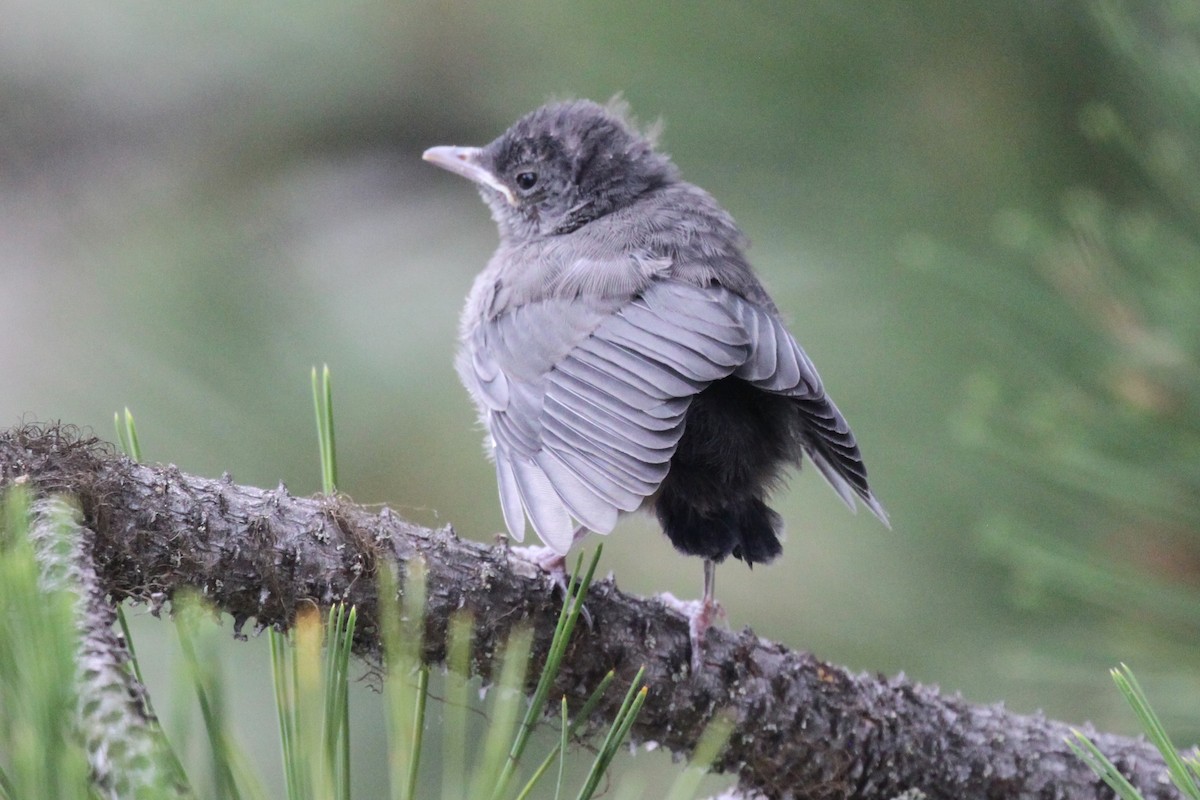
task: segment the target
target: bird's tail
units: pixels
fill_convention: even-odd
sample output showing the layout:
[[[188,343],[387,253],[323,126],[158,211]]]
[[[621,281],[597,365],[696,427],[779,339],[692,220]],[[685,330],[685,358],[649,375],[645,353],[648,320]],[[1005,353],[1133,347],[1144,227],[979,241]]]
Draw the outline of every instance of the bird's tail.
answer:
[[[841,498],[852,511],[856,511],[856,498],[864,504],[886,527],[891,528],[888,514],[867,484],[865,469],[858,450],[851,436],[850,441],[853,451],[827,454],[819,442],[809,442],[805,449],[806,453],[826,481]]]

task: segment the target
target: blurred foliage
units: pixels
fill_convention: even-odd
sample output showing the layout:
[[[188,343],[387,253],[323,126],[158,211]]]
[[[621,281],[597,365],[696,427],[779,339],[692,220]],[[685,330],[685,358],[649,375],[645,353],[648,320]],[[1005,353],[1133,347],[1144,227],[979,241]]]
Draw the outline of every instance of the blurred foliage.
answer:
[[[989,552],[1021,564],[1025,589],[1036,583],[1048,591],[1078,592],[1119,612],[1161,617],[1192,637],[1200,630],[1200,331],[1200,50],[1200,15],[1191,4],[1150,8],[1105,1],[1092,9],[1100,36],[1117,57],[1117,68],[1137,89],[1095,99],[1079,108],[1079,127],[1087,141],[1112,157],[1125,179],[1106,194],[1090,184],[1066,187],[1057,214],[1046,219],[1022,209],[1004,209],[994,218],[995,239],[1027,272],[1021,281],[982,287],[988,298],[1002,298],[1012,322],[1036,332],[1037,349],[1003,348],[969,380],[957,427],[962,438],[1019,467],[1024,466],[1074,506],[1087,525],[1063,526],[1047,538],[1034,506],[981,526]]]
[[[624,94],[642,120],[665,119],[664,143],[687,177],[715,193],[756,243],[750,255],[856,431],[897,532],[848,516],[820,482],[802,473],[778,501],[791,533],[780,562],[755,572],[724,565],[718,587],[732,623],[854,667],[908,674],[984,700],[1132,731],[1103,673],[1125,659],[1163,704],[1164,723],[1181,742],[1200,737],[1196,599],[1200,560],[1197,356],[1200,18],[1192,2],[968,2],[570,5],[531,0],[499,5],[361,0],[342,5],[210,2],[199,6],[0,2],[0,313],[11,345],[0,350],[0,411],[107,427],[113,408],[136,406],[147,457],[252,483],[316,491],[304,374],[325,361],[339,374],[339,487],[362,502],[388,502],[413,519],[484,540],[501,527],[492,471],[481,455],[472,411],[450,368],[459,303],[496,242],[488,214],[468,188],[419,162],[424,146],[485,142],[548,96]],[[701,568],[675,554],[649,520],[631,520],[606,541],[606,558],[626,590],[696,594]],[[132,619],[148,681],[171,685],[170,642],[145,619]],[[247,679],[228,700],[271,720],[270,689]],[[355,748],[386,764],[380,724],[353,732]],[[256,659],[229,646],[230,674],[249,675]],[[634,770],[654,791],[664,778],[649,764]]]

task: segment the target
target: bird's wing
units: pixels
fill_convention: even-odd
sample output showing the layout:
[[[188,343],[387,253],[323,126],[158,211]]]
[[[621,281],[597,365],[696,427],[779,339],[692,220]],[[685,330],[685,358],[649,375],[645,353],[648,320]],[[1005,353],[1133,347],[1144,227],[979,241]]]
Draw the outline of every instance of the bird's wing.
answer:
[[[523,540],[526,515],[544,543],[564,554],[573,542],[572,518],[594,532],[607,533],[614,527],[619,513],[635,510],[656,491],[666,475],[683,430],[684,416],[693,397],[714,381],[733,375],[763,390],[794,398],[804,423],[804,450],[830,485],[852,509],[856,496],[886,523],[887,516],[869,488],[859,449],[846,421],[826,394],[813,364],[775,313],[720,287],[703,287],[676,281],[654,281],[642,294],[620,307],[593,309],[578,299],[550,299],[522,306],[479,327],[472,348],[473,371],[492,439],[502,508],[507,528],[516,539]]]
[[[619,512],[636,510],[662,483],[683,430],[684,415],[692,397],[713,381],[729,375],[746,363],[751,351],[749,333],[730,308],[728,292],[671,281],[655,281],[638,297],[598,315],[586,311],[583,300],[549,300],[528,304],[480,326],[472,343],[472,368],[494,445],[497,473],[506,525],[516,539],[523,538],[526,514],[544,543],[565,553],[573,539],[572,517],[593,531],[607,533],[614,527]]]
[[[730,308],[746,330],[752,344],[749,358],[732,374],[763,390],[794,398],[804,424],[804,450],[826,481],[853,511],[855,495],[886,525],[890,525],[886,513],[868,485],[866,469],[854,436],[842,414],[825,392],[814,365],[775,313],[734,295]]]

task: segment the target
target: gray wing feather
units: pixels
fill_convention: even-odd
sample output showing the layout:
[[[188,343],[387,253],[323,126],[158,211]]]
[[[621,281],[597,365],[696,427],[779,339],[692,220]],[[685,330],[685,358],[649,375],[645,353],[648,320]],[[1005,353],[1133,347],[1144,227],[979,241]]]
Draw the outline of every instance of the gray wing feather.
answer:
[[[575,380],[601,387],[626,404],[636,408],[656,399],[661,400],[668,397],[630,372],[623,370],[618,374],[612,374],[620,369],[610,364],[606,366],[591,354],[577,351],[573,359],[563,361],[557,368],[561,374]]]
[[[508,379],[501,370],[498,363],[488,354],[487,350],[481,347],[476,347],[471,354],[472,375],[475,380],[478,391],[477,396],[489,409],[500,410],[505,408],[509,405]]]
[[[556,454],[547,447],[537,456],[537,463],[545,474],[571,515],[587,528],[594,530],[611,530],[616,524],[618,509],[609,498],[592,484],[582,479]]]
[[[546,445],[554,450],[571,471],[594,488],[597,493],[611,501],[612,505],[623,511],[634,511],[659,486],[659,481],[649,481],[602,459],[587,451],[573,453],[559,446],[570,442],[547,430]],[[597,533],[606,533],[612,529],[594,528]]]
[[[585,455],[589,461],[602,461],[609,472],[631,491],[650,493],[666,475],[666,465],[657,462],[651,463],[627,451],[604,446],[594,437],[590,437],[556,419],[547,418],[543,430],[543,441],[549,443],[557,452]]]
[[[796,397],[821,396],[824,391],[814,365],[774,313],[740,299],[733,310],[750,335],[752,343],[750,358],[737,369],[735,375],[766,391]]]
[[[851,510],[855,510],[855,491],[834,465],[819,450],[811,449],[806,452],[825,480]]]
[[[663,369],[636,352],[603,339],[593,338],[587,341],[574,352],[572,362],[587,365],[593,365],[608,372],[612,377],[643,389],[648,397],[663,400],[671,398],[689,396],[699,391],[699,383]]]
[[[890,525],[886,513],[869,488],[866,472],[855,438],[842,414],[826,394],[814,365],[774,313],[744,301],[736,303],[735,314],[749,332],[753,342],[750,357],[733,374],[767,391],[795,398],[806,428],[804,449],[807,455],[827,482],[851,509],[855,509],[856,496],[886,525]]]
[[[648,349],[653,352],[655,362],[674,370],[677,374],[694,381],[708,382],[715,379],[712,375],[722,376],[731,373],[732,369],[719,369],[736,365],[720,364],[710,359],[707,344],[709,340],[703,336],[679,327],[675,331],[689,336],[672,339],[638,326],[630,320],[618,317],[616,323],[603,333],[609,341],[634,350]]]
[[[497,479],[502,512],[506,527],[514,538],[519,542],[524,540],[526,521],[519,488],[516,481],[511,462],[506,458],[496,458]]]
[[[573,395],[581,402],[603,409],[619,419],[627,419],[639,414],[646,414],[648,418],[639,421],[643,427],[658,431],[669,430],[677,424],[678,418],[687,408],[689,398],[676,398],[666,401],[660,401],[647,397],[629,397],[622,388],[615,388],[612,381],[607,380],[600,383],[590,383],[560,368],[551,383],[546,396],[562,397],[563,393]]]
[[[498,446],[502,446],[510,452],[532,455],[540,448],[539,438],[540,430],[538,419],[542,402],[541,394],[537,386],[511,381],[506,392],[510,400],[502,409],[489,409],[488,426],[493,438]]]
[[[591,404],[577,395],[556,394],[547,396],[544,411],[547,417],[594,441],[600,446],[619,450],[641,460],[653,463],[659,460],[669,460],[678,439],[678,427],[664,431],[657,431],[643,424],[643,420],[622,419],[599,407]]]
[[[566,553],[573,541],[573,526],[568,512],[559,494],[544,471],[534,462],[525,457],[518,457],[512,460],[513,471],[522,504],[536,532],[546,545],[559,552]]]
[[[688,322],[693,324],[686,329],[693,334],[679,344],[701,356],[707,364],[728,367],[739,367],[746,358],[748,339],[743,331],[738,331],[741,336],[732,336],[736,329],[720,327],[708,330],[703,320],[675,315],[663,317],[649,307],[635,301],[624,312],[624,319],[643,333],[648,333],[660,340],[672,343],[682,327],[681,323]]]
[[[776,373],[777,357],[777,338],[770,315],[747,310],[739,314],[752,343],[751,356],[735,372],[735,376],[754,383],[770,378]]]
[[[749,339],[741,322],[735,314],[731,314],[730,300],[745,302],[736,295],[724,289],[702,289],[698,292],[646,292],[641,299],[643,303],[657,314],[666,318],[679,317],[689,317],[696,321],[695,329],[714,333],[722,329],[728,332],[726,341],[748,343]]]
[[[856,443],[842,415],[827,397],[811,362],[774,313],[724,289],[659,280],[622,308],[580,318],[577,300],[569,309],[548,301],[522,307],[480,326],[471,365],[492,436],[505,523],[515,538],[522,538],[526,514],[545,544],[565,554],[573,539],[572,518],[595,532],[610,532],[619,513],[638,509],[663,481],[683,430],[684,416],[692,398],[714,381],[734,374],[763,390],[795,398],[805,425],[805,451],[838,495],[853,508],[856,496],[886,522],[886,514],[869,490]]]
[[[713,381],[727,376],[747,359],[750,337],[738,319],[705,288],[661,280],[623,307],[588,323],[563,324],[559,319],[571,309],[525,306],[479,326],[472,341],[471,375],[492,436],[506,526],[516,539],[524,532],[526,514],[541,539],[549,546],[564,553],[572,541],[571,517],[596,532],[608,533],[616,523],[617,514],[637,509],[661,484],[682,433],[684,416],[692,397]]]

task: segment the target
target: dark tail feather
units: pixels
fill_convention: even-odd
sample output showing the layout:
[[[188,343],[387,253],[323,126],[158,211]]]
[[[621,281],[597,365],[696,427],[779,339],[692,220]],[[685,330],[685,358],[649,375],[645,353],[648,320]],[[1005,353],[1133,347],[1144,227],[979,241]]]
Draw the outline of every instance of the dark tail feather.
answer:
[[[656,503],[656,513],[664,530],[675,547],[685,554],[700,556],[718,562],[731,555],[749,564],[770,562],[783,551],[778,538],[782,528],[782,519],[760,499],[751,497],[740,501],[735,505],[706,513],[699,510],[685,498],[672,493],[663,493]]]
[[[782,530],[782,518],[761,500],[755,499],[739,509],[741,513],[737,524],[741,533],[741,545],[733,550],[732,555],[752,566],[756,563],[769,563],[782,553],[782,546],[778,538]]]

